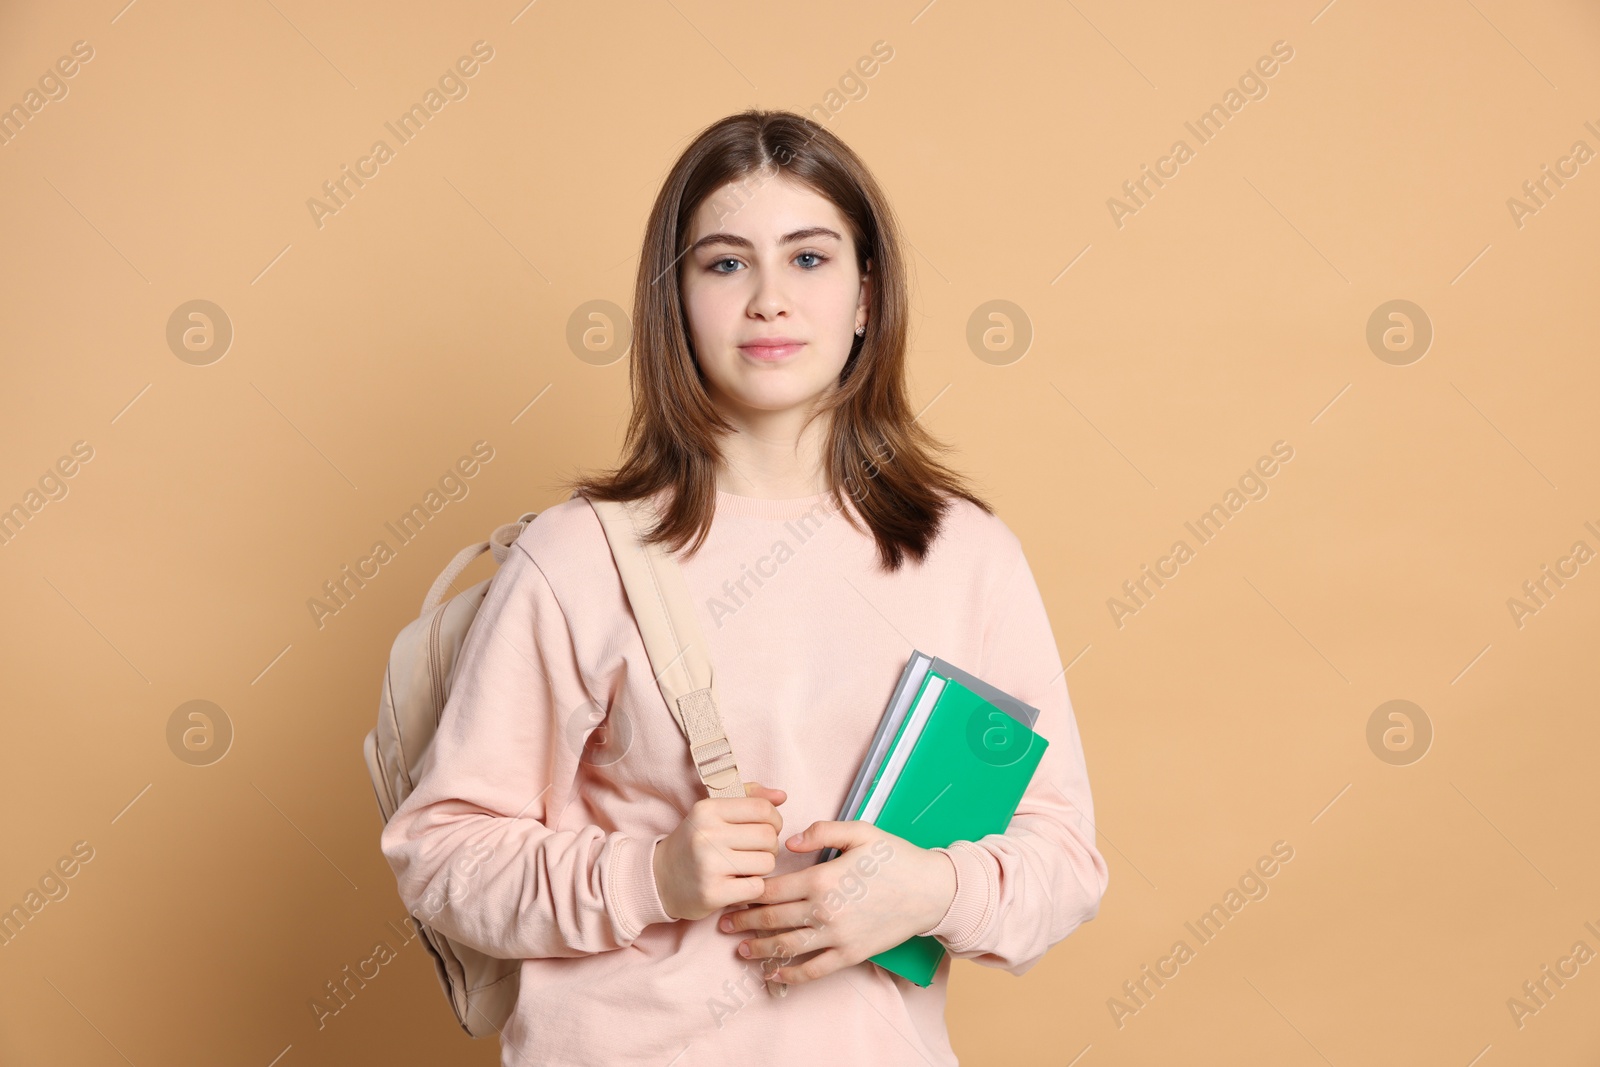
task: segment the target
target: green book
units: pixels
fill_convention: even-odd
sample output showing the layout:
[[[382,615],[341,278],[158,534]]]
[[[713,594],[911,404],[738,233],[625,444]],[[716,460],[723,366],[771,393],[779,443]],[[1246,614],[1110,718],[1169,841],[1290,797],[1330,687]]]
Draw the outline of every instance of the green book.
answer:
[[[922,848],[946,847],[958,840],[972,841],[1006,830],[1049,742],[1013,714],[984,698],[940,668],[944,661],[936,661],[925,677],[853,816]],[[935,937],[917,936],[870,958],[874,963],[922,987],[930,985],[946,950]]]

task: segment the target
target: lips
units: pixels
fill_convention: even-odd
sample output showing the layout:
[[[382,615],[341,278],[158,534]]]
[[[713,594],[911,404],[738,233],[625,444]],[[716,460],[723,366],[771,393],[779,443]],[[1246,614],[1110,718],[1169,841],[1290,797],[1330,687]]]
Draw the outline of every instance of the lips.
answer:
[[[804,342],[788,337],[763,338],[741,345],[740,350],[751,358],[763,361],[776,361],[788,358],[804,348]]]

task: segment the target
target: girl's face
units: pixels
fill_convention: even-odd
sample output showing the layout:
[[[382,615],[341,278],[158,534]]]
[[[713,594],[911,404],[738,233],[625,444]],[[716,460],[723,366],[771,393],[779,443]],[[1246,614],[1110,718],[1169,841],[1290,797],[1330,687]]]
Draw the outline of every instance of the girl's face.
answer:
[[[788,178],[757,175],[740,184],[730,183],[702,202],[692,221],[689,250],[680,261],[680,286],[688,320],[691,346],[715,406],[741,421],[767,413],[809,408],[835,387],[855,339],[854,330],[867,322],[869,279],[860,272],[850,231],[834,203]]]

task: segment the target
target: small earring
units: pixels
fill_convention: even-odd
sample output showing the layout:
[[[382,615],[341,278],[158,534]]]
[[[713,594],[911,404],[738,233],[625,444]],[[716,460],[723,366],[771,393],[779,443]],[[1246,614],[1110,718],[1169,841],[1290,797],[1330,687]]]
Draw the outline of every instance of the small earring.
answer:
[[[864,336],[866,329],[865,324],[856,328],[855,332],[856,336]]]

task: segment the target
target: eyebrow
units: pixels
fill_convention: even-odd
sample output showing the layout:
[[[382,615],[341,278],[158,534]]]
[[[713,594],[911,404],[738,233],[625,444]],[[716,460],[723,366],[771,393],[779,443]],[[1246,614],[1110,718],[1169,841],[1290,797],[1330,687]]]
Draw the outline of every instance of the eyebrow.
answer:
[[[722,232],[718,232],[706,236],[697,241],[686,250],[686,254],[690,254],[704,247],[716,244],[723,244],[753,250],[754,246],[748,239],[738,235]],[[804,240],[826,237],[842,241],[841,235],[830,228],[815,226],[797,230],[779,237],[778,244],[785,245]]]

